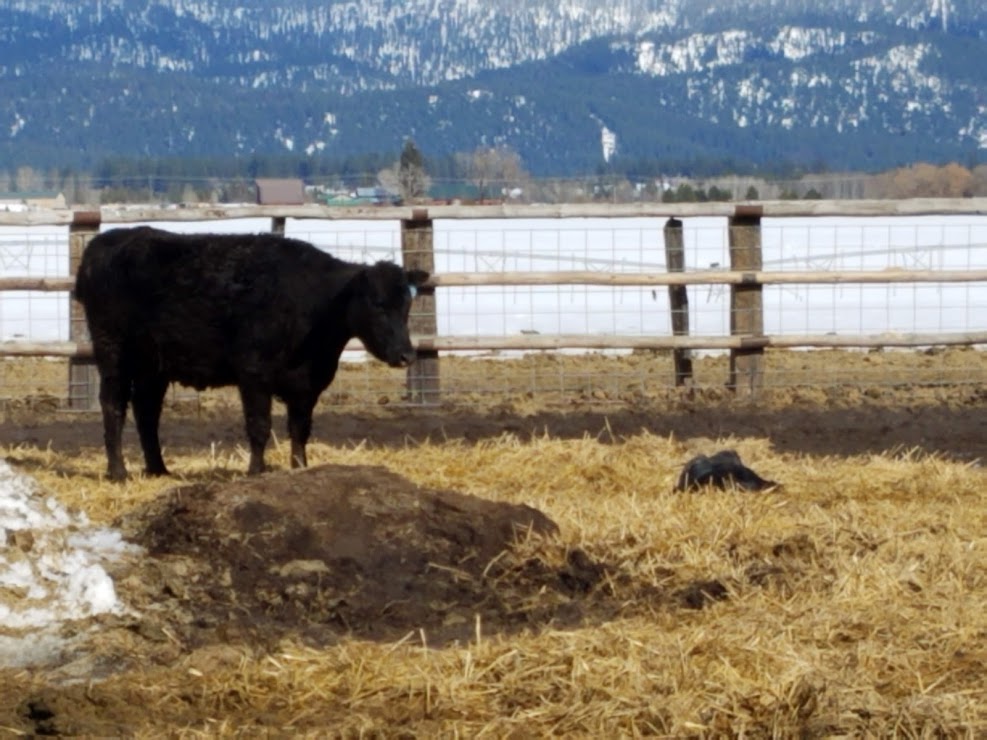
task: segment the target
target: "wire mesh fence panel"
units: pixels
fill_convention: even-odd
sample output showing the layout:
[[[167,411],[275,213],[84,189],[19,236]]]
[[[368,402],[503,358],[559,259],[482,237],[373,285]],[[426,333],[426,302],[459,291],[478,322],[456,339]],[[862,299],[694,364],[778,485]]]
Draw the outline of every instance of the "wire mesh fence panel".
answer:
[[[68,232],[66,227],[48,226],[18,227],[0,226],[0,278],[51,278],[68,276]],[[56,294],[40,291],[0,291],[0,341],[24,340],[39,341],[65,341],[68,336],[68,294],[64,292]]]
[[[583,218],[435,219],[433,241],[436,274],[463,273],[482,274],[576,271],[608,275],[664,274],[667,270],[664,217]],[[894,271],[987,270],[987,218],[979,216],[767,218],[759,226],[764,272]],[[673,336],[668,290],[665,286],[554,284],[438,287],[436,295],[438,337],[532,338],[541,335],[599,336],[613,340]],[[832,335],[836,337],[894,333],[983,332],[987,315],[987,283],[843,283],[764,285],[763,332],[770,336]],[[578,398],[625,400],[670,392],[676,380],[669,350],[606,350],[489,350],[442,353],[438,380],[445,401],[471,403],[506,397],[544,396],[564,402]],[[983,384],[987,379],[982,352],[901,352],[916,359],[912,371],[891,374],[878,362],[861,358],[874,352],[796,352],[769,350],[766,355],[765,387],[924,384]],[[284,223],[285,235],[306,240],[338,257],[355,262],[402,261],[402,228],[399,219],[324,220],[289,217]],[[68,227],[0,227],[0,277],[63,277],[68,271]],[[0,291],[0,339],[60,342],[68,337],[68,292]],[[408,402],[406,375],[356,351],[347,351],[325,401],[334,404],[391,404]],[[694,274],[731,268],[728,218],[698,216],[681,219],[685,271]],[[2,398],[66,397],[64,359],[6,358],[0,364]],[[726,336],[731,332],[729,284],[689,285],[689,333],[696,337]],[[271,218],[242,218],[213,221],[156,221],[158,227],[187,233],[271,231]],[[692,351],[697,361],[694,386],[721,389],[727,378],[722,351]],[[175,388],[171,401],[199,400],[192,390]]]
[[[534,220],[436,221],[435,242],[437,272],[470,272],[477,273],[578,271],[635,274],[667,271],[662,219],[598,219]],[[440,294],[439,333],[446,336],[509,336],[523,334],[600,334],[612,336],[664,336],[672,334],[667,290],[643,286],[548,285],[544,286],[504,286],[448,287]],[[686,266],[710,264],[718,268],[725,260],[725,219],[696,219],[685,226]],[[711,290],[695,310],[697,326],[716,334],[723,323],[723,290]]]
[[[780,271],[904,270],[970,270],[987,268],[987,218],[925,217],[888,219],[779,219],[765,223],[763,230],[764,269]],[[766,287],[765,330],[769,335],[797,331],[848,333],[947,331],[966,331],[984,328],[977,304],[978,296],[984,294],[983,283],[942,283],[863,285],[850,283],[824,286],[783,285]]]
[[[396,220],[344,220],[322,221],[307,219],[287,219],[284,235],[307,241],[340,259],[361,263],[370,263],[385,260],[401,264],[401,241],[400,222]]]
[[[0,226],[0,278],[45,278],[68,277],[68,227],[51,226]],[[69,297],[67,292],[55,293],[39,291],[2,291],[0,295],[0,342],[45,342],[66,341],[69,330]],[[13,401],[30,407],[61,405],[67,396],[68,362],[63,358],[5,358],[0,359],[0,399]]]
[[[912,270],[917,271],[972,270],[987,268],[987,218],[959,216],[927,216],[919,217],[766,219],[762,227],[764,271]],[[772,335],[830,334],[834,336],[982,331],[987,325],[987,282],[856,284],[850,282],[833,285],[777,285],[764,287],[765,334]],[[911,379],[889,378],[877,363],[849,368],[845,362],[834,362],[822,377],[801,378],[792,370],[765,374],[768,386],[851,382],[875,385],[909,382],[928,384],[943,383],[982,383],[984,378],[977,355],[968,355],[970,362],[968,368],[943,362],[919,362]]]

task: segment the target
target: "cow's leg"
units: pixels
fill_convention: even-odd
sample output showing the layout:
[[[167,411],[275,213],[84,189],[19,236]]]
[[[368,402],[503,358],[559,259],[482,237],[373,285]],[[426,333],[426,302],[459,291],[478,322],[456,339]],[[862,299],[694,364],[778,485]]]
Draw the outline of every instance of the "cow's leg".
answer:
[[[151,375],[135,380],[132,402],[135,420],[145,460],[145,472],[149,475],[158,476],[169,474],[162,457],[159,436],[159,425],[164,397],[169,383],[163,376]]]
[[[100,380],[100,403],[103,417],[104,433],[104,441],[107,458],[107,477],[115,481],[122,481],[128,478],[122,452],[122,437],[130,391],[130,379],[119,372],[101,373]]]
[[[264,472],[266,468],[264,461],[264,451],[271,432],[271,414],[272,398],[271,393],[257,387],[247,384],[241,384],[239,388],[245,420],[246,433],[249,441],[250,449],[250,460],[247,474],[258,474]]]
[[[295,398],[288,401],[287,405],[288,411],[288,431],[291,442],[291,468],[307,467],[306,444],[310,436],[312,423],[312,414],[315,398]]]

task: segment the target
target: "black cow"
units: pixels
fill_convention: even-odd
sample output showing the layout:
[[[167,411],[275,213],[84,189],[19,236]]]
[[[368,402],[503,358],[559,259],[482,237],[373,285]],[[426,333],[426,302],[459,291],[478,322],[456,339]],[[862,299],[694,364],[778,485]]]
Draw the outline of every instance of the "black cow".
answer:
[[[265,470],[264,450],[270,434],[272,397],[277,396],[287,406],[292,467],[304,466],[314,404],[333,379],[345,344],[356,336],[375,357],[394,367],[405,367],[415,359],[406,324],[414,291],[428,279],[428,273],[385,262],[370,265],[352,264],[333,257],[302,241],[274,235],[180,235],[149,227],[115,229],[96,236],[85,250],[78,271],[74,296],[84,305],[100,379],[100,394],[109,477],[117,481],[127,478],[120,444],[127,406],[131,399],[148,475],[164,475],[168,472],[161,455],[158,429],[164,394],[171,381],[201,389],[235,384],[239,389],[250,447],[249,474]]]

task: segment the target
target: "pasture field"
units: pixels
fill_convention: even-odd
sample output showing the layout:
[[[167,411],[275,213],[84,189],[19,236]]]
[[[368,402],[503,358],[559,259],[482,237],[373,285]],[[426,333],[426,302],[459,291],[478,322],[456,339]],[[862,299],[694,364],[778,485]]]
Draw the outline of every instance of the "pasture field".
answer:
[[[106,482],[99,415],[58,410],[65,368],[57,363],[1,363],[4,381],[37,388],[3,407],[0,454],[64,505],[84,512],[94,524],[116,526],[146,550],[107,567],[129,612],[64,625],[65,648],[41,665],[0,669],[0,727],[3,733],[203,737],[223,736],[578,737],[984,737],[987,733],[987,426],[987,355],[971,349],[921,353],[776,353],[768,367],[806,380],[768,389],[756,403],[734,400],[722,387],[726,358],[702,359],[694,390],[667,389],[667,355],[548,357],[490,362],[451,360],[442,367],[450,402],[421,409],[401,403],[401,374],[374,366],[345,368],[333,403],[319,406],[309,450],[311,470],[290,473],[281,417],[267,458],[275,472],[248,480],[240,414],[230,393],[172,397],[161,428],[171,479],[144,479],[132,422],[124,439],[132,479],[122,485]],[[733,447],[754,470],[782,486],[766,493],[714,490],[672,492],[683,465],[692,455]],[[563,378],[556,394],[530,391],[533,378]]]

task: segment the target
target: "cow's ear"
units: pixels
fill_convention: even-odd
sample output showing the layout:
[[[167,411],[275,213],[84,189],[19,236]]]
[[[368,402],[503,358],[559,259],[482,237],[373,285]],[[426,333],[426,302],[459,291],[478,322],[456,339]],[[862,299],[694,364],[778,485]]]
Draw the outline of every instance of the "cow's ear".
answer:
[[[409,284],[418,287],[422,287],[428,280],[430,276],[427,271],[417,269],[407,270],[407,277]]]

